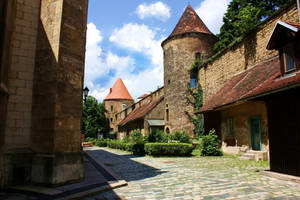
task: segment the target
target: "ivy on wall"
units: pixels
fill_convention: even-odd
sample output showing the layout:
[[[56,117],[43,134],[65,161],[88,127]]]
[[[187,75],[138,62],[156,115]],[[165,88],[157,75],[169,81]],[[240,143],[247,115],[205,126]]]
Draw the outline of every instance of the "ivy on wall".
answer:
[[[202,107],[203,103],[203,92],[202,88],[199,83],[199,78],[197,75],[197,88],[190,88],[190,86],[188,83],[188,87],[187,89],[190,95],[189,95],[186,97],[188,106],[189,105],[192,105],[194,109],[192,110],[196,111],[200,109]],[[190,113],[187,111],[185,111],[185,114],[187,114],[190,120],[194,125],[194,133],[196,137],[199,137],[203,135],[204,133],[204,125],[203,114],[198,114]],[[190,73],[193,74],[199,73],[198,72],[198,67],[200,63],[200,59],[195,59],[195,60],[190,69]]]

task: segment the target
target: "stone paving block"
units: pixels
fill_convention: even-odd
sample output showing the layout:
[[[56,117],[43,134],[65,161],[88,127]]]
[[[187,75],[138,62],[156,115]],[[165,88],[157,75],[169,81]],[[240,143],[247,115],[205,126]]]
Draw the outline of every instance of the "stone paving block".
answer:
[[[242,199],[296,199],[300,199],[300,185],[291,182],[283,181],[268,177],[256,171],[268,170],[268,167],[259,165],[251,161],[241,161],[233,158],[225,157],[219,157],[215,158],[207,157],[174,158],[162,157],[139,157],[133,156],[125,152],[104,148],[92,148],[91,153],[100,160],[104,159],[106,163],[114,161],[115,165],[111,166],[112,170],[128,181],[128,186],[115,189],[95,196],[101,199],[101,197],[114,196],[126,199],[135,199],[135,197],[146,199]]]

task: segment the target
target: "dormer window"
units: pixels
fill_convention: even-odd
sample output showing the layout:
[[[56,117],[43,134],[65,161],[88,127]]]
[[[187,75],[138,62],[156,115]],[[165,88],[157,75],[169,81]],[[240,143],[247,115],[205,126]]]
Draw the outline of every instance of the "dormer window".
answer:
[[[294,45],[290,43],[290,44],[287,45],[283,47],[282,52],[283,53],[282,56],[283,59],[282,60],[283,62],[284,72],[287,72],[286,73],[294,71],[296,69],[295,62],[295,56]]]
[[[284,77],[285,74],[291,73],[299,69],[299,57],[298,48],[297,51],[299,40],[299,34],[298,34],[300,31],[299,27],[299,23],[292,23],[280,21],[278,21],[275,26],[268,43],[267,45],[267,49],[270,50],[277,50],[279,51],[280,59],[281,73]]]

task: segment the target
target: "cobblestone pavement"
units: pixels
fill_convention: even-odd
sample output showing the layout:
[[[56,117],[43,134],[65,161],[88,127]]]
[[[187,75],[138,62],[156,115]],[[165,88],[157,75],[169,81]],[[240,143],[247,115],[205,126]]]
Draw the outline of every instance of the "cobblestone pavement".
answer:
[[[191,157],[187,158],[171,157],[162,157],[158,158],[148,157],[137,157],[121,151],[104,148],[97,148],[93,147],[88,149],[99,160],[118,174],[128,182],[128,186],[119,188],[90,197],[85,198],[85,200],[100,199],[198,199],[274,199],[300,199],[300,185],[292,182],[282,181],[262,175],[258,172],[269,168],[266,163],[257,163],[253,161],[244,161],[237,158],[229,157]]]

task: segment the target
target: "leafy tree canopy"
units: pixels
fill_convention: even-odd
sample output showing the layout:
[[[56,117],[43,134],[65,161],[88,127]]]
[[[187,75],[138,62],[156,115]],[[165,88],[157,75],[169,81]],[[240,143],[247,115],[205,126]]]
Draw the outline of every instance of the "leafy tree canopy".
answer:
[[[271,15],[277,10],[282,7],[288,5],[295,0],[232,0],[228,6],[227,11],[224,16],[223,19],[224,24],[222,26],[219,34],[217,34],[219,41],[215,44],[214,49],[216,52],[221,50],[229,45],[233,42],[237,41],[251,30],[255,28],[261,21],[265,19]]]
[[[83,104],[83,108],[82,129],[85,135],[86,139],[87,137],[96,138],[98,133],[103,135],[106,136],[106,135],[109,131],[109,124],[108,120],[105,115],[105,111],[106,112],[104,103],[98,103],[97,99],[91,96],[88,96],[84,102]]]

